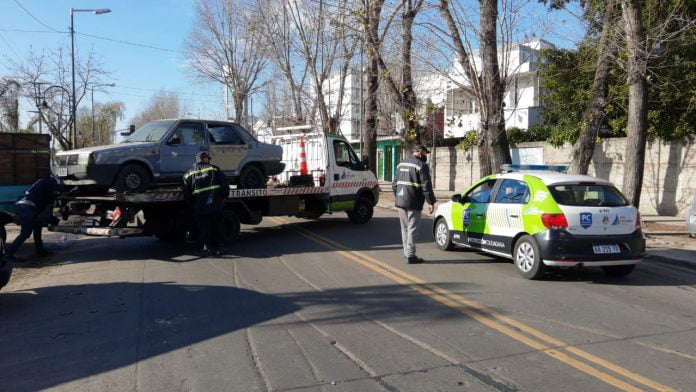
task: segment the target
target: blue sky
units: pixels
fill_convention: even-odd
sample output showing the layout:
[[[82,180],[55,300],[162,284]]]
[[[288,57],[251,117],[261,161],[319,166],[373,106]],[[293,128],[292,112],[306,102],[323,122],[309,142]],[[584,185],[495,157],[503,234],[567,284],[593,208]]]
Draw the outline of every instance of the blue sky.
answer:
[[[95,102],[117,100],[126,103],[126,118],[118,127],[126,127],[128,120],[142,109],[152,94],[161,89],[180,93],[184,106],[191,116],[218,117],[222,115],[222,91],[219,85],[201,84],[195,81],[185,67],[181,49],[186,36],[190,33],[193,20],[193,0],[149,0],[145,1],[105,0],[16,0],[46,27],[26,13],[14,0],[0,0],[2,7],[0,14],[0,75],[10,75],[8,58],[24,58],[30,49],[38,52],[63,46],[69,48],[70,43],[69,34],[53,33],[48,27],[61,31],[68,31],[70,23],[69,8],[109,8],[113,11],[108,14],[75,13],[75,33],[83,33],[165,49],[160,50],[104,40],[76,34],[76,49],[84,53],[92,49],[112,75],[105,83],[116,83],[116,87],[105,89],[104,93],[95,92]],[[25,110],[34,109],[23,105]]]
[[[193,0],[0,0],[2,4],[0,15],[0,76],[10,75],[8,58],[25,58],[30,48],[38,52],[63,46],[69,48],[70,43],[69,34],[56,32],[51,30],[68,31],[70,22],[69,8],[109,8],[113,11],[108,14],[75,13],[76,46],[78,54],[93,50],[112,75],[103,82],[116,83],[116,87],[95,93],[95,102],[123,101],[126,106],[126,116],[116,127],[126,128],[130,119],[143,109],[151,95],[160,90],[178,92],[189,117],[223,118],[222,88],[217,84],[196,82],[186,67],[182,53],[182,46],[193,25]],[[577,19],[560,12],[549,13],[534,0],[530,12],[538,17],[551,19],[555,27],[552,34],[544,37],[562,47],[571,47],[581,35]],[[89,34],[151,47],[133,45],[85,36],[79,33]],[[21,107],[23,122],[32,106],[25,102]],[[86,101],[82,101],[85,108],[90,104]],[[529,26],[530,31],[539,27]]]

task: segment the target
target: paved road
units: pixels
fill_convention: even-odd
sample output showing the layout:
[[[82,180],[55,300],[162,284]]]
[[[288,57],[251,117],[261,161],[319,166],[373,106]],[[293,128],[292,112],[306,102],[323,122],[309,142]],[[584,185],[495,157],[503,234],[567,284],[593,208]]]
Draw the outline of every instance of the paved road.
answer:
[[[262,226],[245,228],[233,256],[216,259],[196,259],[190,247],[165,245],[153,239],[82,239],[69,244],[49,266],[24,268],[0,294],[0,390],[112,390],[337,391],[527,391],[694,390],[696,380],[696,313],[694,309],[696,273],[670,265],[644,264],[626,279],[606,279],[600,271],[566,271],[535,282],[520,279],[511,263],[469,251],[439,252],[425,232],[418,253],[431,262],[424,265],[406,265],[402,259],[395,213],[381,209],[367,226],[350,225],[342,214],[313,221],[269,218]],[[427,230],[432,221],[425,220],[422,227]]]

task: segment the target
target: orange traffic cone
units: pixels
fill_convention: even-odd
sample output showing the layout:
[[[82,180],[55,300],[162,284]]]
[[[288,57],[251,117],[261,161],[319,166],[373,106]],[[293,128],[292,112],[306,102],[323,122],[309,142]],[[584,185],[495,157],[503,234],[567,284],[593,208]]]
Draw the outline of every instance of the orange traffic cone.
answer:
[[[301,137],[300,144],[299,143],[300,153],[300,174],[303,175],[307,175],[308,173],[308,168],[306,154],[304,137]]]

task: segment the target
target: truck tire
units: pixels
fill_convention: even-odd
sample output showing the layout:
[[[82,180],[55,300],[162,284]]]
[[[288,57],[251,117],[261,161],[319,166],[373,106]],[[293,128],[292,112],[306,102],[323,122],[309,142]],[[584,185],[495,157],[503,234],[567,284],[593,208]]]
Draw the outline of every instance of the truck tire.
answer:
[[[145,223],[151,232],[156,237],[161,241],[169,243],[184,243],[188,232],[188,228],[186,224],[186,220],[180,215],[178,216],[169,214],[165,211],[155,209],[144,211],[145,217]]]
[[[243,169],[237,182],[238,188],[243,189],[256,189],[265,188],[267,183],[267,178],[259,168],[255,166],[251,165],[247,165]]]
[[[225,240],[226,244],[229,245],[234,244],[239,235],[241,228],[240,221],[238,217],[234,212],[229,211],[224,214]]]
[[[348,218],[352,223],[361,224],[367,223],[372,217],[374,212],[374,206],[372,202],[369,198],[364,196],[360,196],[356,201],[353,210],[347,212]]]
[[[530,235],[524,235],[518,239],[514,246],[513,257],[514,264],[517,268],[519,273],[526,279],[535,280],[540,278],[544,275],[546,267],[542,260],[540,249],[535,240]]]
[[[142,165],[130,163],[132,164],[127,164],[122,167],[117,176],[114,186],[117,192],[141,193],[146,191],[150,184],[150,176],[147,170]]]
[[[601,267],[606,275],[612,277],[623,277],[631,273],[635,269],[635,264],[626,265],[606,266]]]

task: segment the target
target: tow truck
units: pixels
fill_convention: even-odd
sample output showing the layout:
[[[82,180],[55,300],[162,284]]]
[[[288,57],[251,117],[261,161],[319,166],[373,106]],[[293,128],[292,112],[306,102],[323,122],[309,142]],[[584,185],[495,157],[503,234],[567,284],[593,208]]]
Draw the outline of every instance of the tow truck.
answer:
[[[253,189],[241,189],[231,186],[225,203],[224,216],[227,242],[231,243],[238,237],[241,224],[258,225],[264,217],[279,216],[290,216],[317,220],[321,215],[344,212],[350,221],[357,224],[364,224],[372,218],[373,210],[379,199],[379,188],[377,179],[370,170],[366,157],[360,160],[346,139],[339,135],[314,132],[273,137],[271,142],[283,147],[284,172],[270,179],[269,184],[265,188]],[[105,195],[84,195],[74,196],[66,194],[59,197],[63,219],[60,224],[48,229],[53,231],[95,236],[117,237],[154,236],[163,241],[181,243],[188,237],[195,237],[195,226],[181,187],[164,187],[141,193],[112,193]]]

